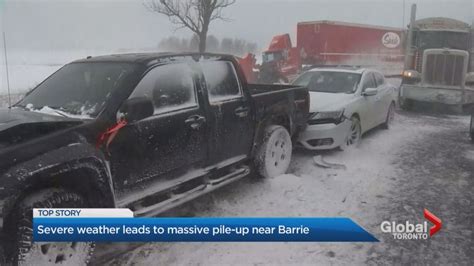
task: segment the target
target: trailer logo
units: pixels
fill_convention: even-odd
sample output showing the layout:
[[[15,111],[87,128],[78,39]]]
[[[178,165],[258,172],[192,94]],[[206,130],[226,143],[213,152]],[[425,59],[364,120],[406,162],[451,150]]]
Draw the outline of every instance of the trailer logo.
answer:
[[[388,233],[392,234],[394,239],[400,240],[404,239],[415,240],[424,240],[428,239],[428,234],[431,238],[435,234],[441,229],[442,225],[442,221],[437,217],[426,209],[424,211],[424,217],[433,224],[435,224],[428,229],[428,224],[427,220],[422,223],[414,223],[407,221],[404,223],[400,223],[385,221],[381,223],[381,232]]]
[[[396,48],[400,45],[401,41],[401,40],[400,36],[396,33],[392,32],[388,32],[384,34],[382,38],[382,43],[385,47],[390,48]]]

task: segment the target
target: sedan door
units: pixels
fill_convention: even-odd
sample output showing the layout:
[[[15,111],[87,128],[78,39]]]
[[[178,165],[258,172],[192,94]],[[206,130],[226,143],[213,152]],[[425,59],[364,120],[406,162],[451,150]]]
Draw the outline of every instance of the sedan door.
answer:
[[[110,148],[112,168],[117,188],[122,189],[134,189],[147,186],[161,180],[169,180],[183,175],[192,170],[202,168],[207,159],[207,122],[205,111],[198,95],[198,85],[195,81],[195,74],[187,63],[158,66],[150,70],[140,82],[131,95],[130,99],[137,97],[146,97],[151,99],[154,105],[155,111],[153,116],[130,124],[120,130]]]
[[[378,91],[376,95],[370,95],[364,96],[364,92],[368,89],[373,89],[377,88],[375,80],[372,72],[366,71],[362,77],[361,87],[361,92],[363,99],[361,103],[361,123],[363,132],[375,127],[379,119],[378,108],[377,110],[378,104]]]
[[[377,84],[378,94],[377,103],[377,109],[379,114],[378,121],[377,125],[380,124],[384,123],[386,120],[389,107],[392,101],[392,88],[385,82],[385,78],[382,74],[378,72],[374,72],[374,77]]]

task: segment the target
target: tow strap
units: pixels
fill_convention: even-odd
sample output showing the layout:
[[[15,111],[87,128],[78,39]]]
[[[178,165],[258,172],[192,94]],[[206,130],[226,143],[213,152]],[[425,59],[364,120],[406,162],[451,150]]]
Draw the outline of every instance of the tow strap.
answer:
[[[121,128],[125,127],[127,125],[127,121],[124,118],[117,122],[117,123],[100,134],[95,147],[100,148],[105,142],[105,147],[107,151],[110,144],[113,140]]]

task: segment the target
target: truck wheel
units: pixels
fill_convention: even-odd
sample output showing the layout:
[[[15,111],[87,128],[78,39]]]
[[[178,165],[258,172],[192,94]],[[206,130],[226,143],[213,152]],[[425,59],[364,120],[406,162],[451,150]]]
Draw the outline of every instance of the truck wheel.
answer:
[[[459,105],[455,105],[451,107],[453,113],[457,115],[462,115],[464,112],[464,106],[461,104],[457,104]]]
[[[386,116],[386,120],[385,121],[382,125],[382,128],[385,129],[389,129],[390,125],[393,121],[395,116],[395,103],[392,102],[390,105],[388,112]]]
[[[413,107],[413,102],[411,100],[407,99],[400,99],[400,105],[401,109],[402,109],[406,111],[410,111]]]
[[[255,160],[256,167],[260,175],[266,178],[275,177],[286,173],[287,170],[291,161],[292,151],[292,141],[289,133],[284,127],[273,125],[266,128],[262,143],[259,148]]]
[[[471,115],[470,120],[470,126],[469,130],[471,142],[474,143],[474,120],[473,122],[474,118],[473,115]]]
[[[343,151],[355,146],[359,145],[361,139],[362,133],[361,124],[359,119],[355,116],[354,116],[350,118],[351,122],[351,126],[348,133],[345,141],[339,148]]]
[[[15,265],[53,265],[57,264],[68,265],[87,265],[93,252],[94,244],[89,242],[80,242],[42,243],[32,243],[33,230],[32,219],[33,214],[32,209],[35,208],[82,208],[87,207],[85,199],[81,196],[75,193],[60,189],[48,189],[34,194],[26,198],[20,205],[16,214],[15,225],[16,234],[13,235],[11,262]]]

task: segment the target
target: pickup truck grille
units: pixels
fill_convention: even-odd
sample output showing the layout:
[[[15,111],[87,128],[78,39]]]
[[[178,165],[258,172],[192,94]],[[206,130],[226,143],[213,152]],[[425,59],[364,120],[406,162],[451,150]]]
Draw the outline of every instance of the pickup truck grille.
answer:
[[[464,66],[466,57],[462,55],[458,55],[442,53],[431,53],[426,55],[426,65],[422,67],[425,74],[425,83],[434,85],[455,86],[461,86],[463,77]]]

